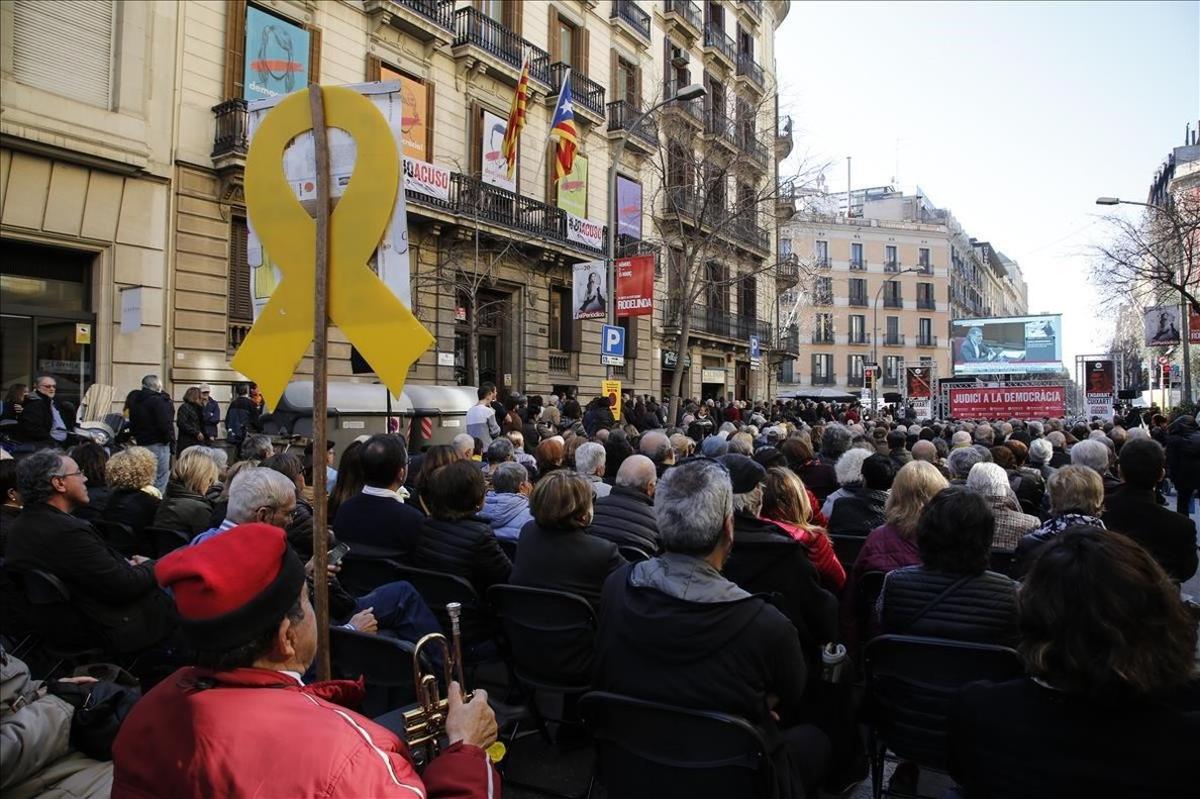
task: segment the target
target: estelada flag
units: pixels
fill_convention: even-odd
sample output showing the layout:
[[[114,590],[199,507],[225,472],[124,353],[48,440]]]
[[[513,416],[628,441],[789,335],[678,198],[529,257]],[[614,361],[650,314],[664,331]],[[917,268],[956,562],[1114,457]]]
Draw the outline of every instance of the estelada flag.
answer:
[[[515,91],[514,96],[506,126],[504,138],[502,144],[502,151],[507,163],[507,178],[512,181],[516,167],[520,133],[525,125],[526,109],[528,98],[529,74],[529,60],[525,59]]]
[[[616,279],[616,317],[623,317],[649,315],[653,313],[653,300],[655,255],[642,255],[627,258],[617,259],[615,263]]]
[[[556,181],[572,171],[575,153],[578,143],[578,133],[574,118],[572,95],[570,85],[570,69],[568,68],[565,72],[550,130],[550,136],[557,138],[555,166],[555,177]]]

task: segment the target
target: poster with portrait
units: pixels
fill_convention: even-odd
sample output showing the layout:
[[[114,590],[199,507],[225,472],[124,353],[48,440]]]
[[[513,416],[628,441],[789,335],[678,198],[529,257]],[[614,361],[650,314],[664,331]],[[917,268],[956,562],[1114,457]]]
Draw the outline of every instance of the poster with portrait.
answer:
[[[401,120],[401,129],[403,141],[403,153],[405,157],[427,162],[430,161],[428,116],[429,110],[429,95],[427,85],[386,66],[381,66],[381,80],[386,81],[394,80],[399,82],[403,110]]]
[[[608,292],[606,262],[602,260],[576,263],[573,269],[573,319],[584,319],[605,318],[607,314],[607,302]]]
[[[482,182],[515,192],[517,186],[515,170],[511,181],[507,174],[508,164],[503,152],[503,144],[507,122],[506,119],[483,109],[480,130],[481,176]]]
[[[1091,395],[1103,395],[1111,397],[1114,391],[1115,381],[1114,361],[1110,360],[1086,360],[1085,365],[1086,394]]]
[[[577,217],[586,219],[588,215],[588,158],[577,154],[573,160],[572,171],[559,179],[557,190],[557,203],[558,207]]]
[[[1159,306],[1145,310],[1144,316],[1145,346],[1150,347],[1169,347],[1181,343],[1181,329],[1179,308],[1175,306]]]
[[[906,367],[905,371],[906,383],[906,395],[909,400],[920,399],[928,399],[932,397],[931,380],[931,367],[925,366]]]
[[[616,181],[616,215],[619,235],[629,236],[638,239],[642,239],[642,189],[641,184],[618,175]]]
[[[246,5],[243,92],[243,100],[256,100],[282,96],[308,86],[310,35],[304,27],[269,13],[253,5]]]

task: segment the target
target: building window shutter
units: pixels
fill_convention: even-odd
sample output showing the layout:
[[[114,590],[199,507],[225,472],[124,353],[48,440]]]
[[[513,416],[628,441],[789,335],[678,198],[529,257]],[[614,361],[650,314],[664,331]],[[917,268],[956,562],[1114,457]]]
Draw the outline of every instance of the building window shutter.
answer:
[[[115,9],[112,0],[89,0],[85,2],[34,3],[29,0],[18,0],[12,4],[12,70],[15,81],[105,109],[112,106],[112,76]]]
[[[369,82],[381,81],[382,76],[382,61],[377,55],[368,55],[366,61],[366,67],[365,80]]]
[[[576,35],[578,39],[578,43],[575,56],[577,62],[574,66],[581,75],[586,76],[589,74],[590,51],[590,32],[584,27],[576,28]]]
[[[309,57],[309,83],[320,83],[321,75],[320,63],[322,34],[321,29],[307,24],[305,27],[310,36]]]
[[[232,0],[226,4],[226,32],[225,99],[243,98],[244,85],[246,0]]]
[[[638,342],[639,317],[634,316],[618,318],[618,323],[625,331],[625,357],[627,360],[636,359],[639,347]]]
[[[234,217],[231,226],[231,240],[229,262],[228,297],[228,322],[250,324],[253,320],[250,282],[251,276],[251,269],[248,263],[248,230],[245,218]]]

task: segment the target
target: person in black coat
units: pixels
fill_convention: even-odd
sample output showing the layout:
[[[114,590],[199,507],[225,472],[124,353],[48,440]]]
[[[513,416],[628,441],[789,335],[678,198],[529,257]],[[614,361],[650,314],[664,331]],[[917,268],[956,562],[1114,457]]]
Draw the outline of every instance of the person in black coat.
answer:
[[[623,566],[610,575],[603,588],[597,635],[594,685],[597,689],[698,710],[719,711],[744,718],[761,731],[773,758],[779,797],[813,796],[826,771],[830,740],[814,726],[797,722],[803,713],[807,669],[796,630],[783,613],[764,598],[745,591],[720,573],[734,543],[731,482],[723,466],[706,459],[693,459],[672,468],[661,479],[654,499],[660,537],[666,553],[649,561]]]
[[[583,597],[595,608],[599,605],[601,589],[608,575],[625,562],[614,543],[585,533],[592,516],[592,491],[590,483],[577,474],[558,470],[536,483],[530,498],[530,505],[534,520],[522,528],[516,562],[509,579],[512,584],[567,592]]]
[[[152,561],[138,555],[127,560],[109,546],[89,523],[70,514],[88,501],[86,480],[74,460],[54,450],[43,450],[29,456],[18,465],[18,487],[26,505],[12,526],[7,548],[7,565],[17,571],[34,568],[49,571],[63,581],[70,593],[72,605],[90,622],[94,643],[112,654],[137,653],[169,637],[176,624],[173,602],[156,584]]]
[[[56,396],[57,384],[54,377],[47,375],[39,375],[35,381],[35,390],[26,396],[22,404],[17,426],[16,437],[22,441],[40,447],[61,447],[66,440],[68,432],[74,428],[75,409],[71,404],[58,400]]]
[[[339,539],[351,545],[363,544],[394,555],[404,562],[410,559],[421,531],[423,514],[406,501],[407,492],[402,490],[407,473],[407,451],[402,438],[392,434],[377,434],[358,447],[356,456],[365,480],[362,492],[347,499],[339,505],[332,523]]]
[[[1196,572],[1198,566],[1196,526],[1190,518],[1160,505],[1156,501],[1154,490],[1165,474],[1165,456],[1162,446],[1150,438],[1129,440],[1122,448],[1119,465],[1124,487],[1106,499],[1102,520],[1106,528],[1126,535],[1140,544],[1153,556],[1173,580],[1180,583],[1188,581]]]
[[[892,462],[886,455],[874,454],[863,460],[861,471],[864,484],[860,487],[844,486],[845,495],[835,501],[830,515],[828,531],[830,535],[848,535],[865,537],[875,528],[883,524],[885,520],[885,507],[895,472]]]
[[[429,477],[425,497],[431,516],[424,521],[412,560],[412,566],[453,574],[468,579],[481,597],[493,585],[507,582],[512,570],[512,564],[500,545],[487,521],[477,515],[483,506],[486,488],[482,473],[474,462],[462,460],[437,468]]]
[[[917,541],[923,565],[905,567],[887,573],[879,602],[881,610],[881,629],[884,634],[916,635],[991,644],[1012,645],[1017,638],[1017,603],[1015,582],[1007,576],[987,571],[995,524],[991,509],[981,496],[961,488],[946,488],[933,497],[920,516],[917,527]]]
[[[174,439],[173,414],[172,402],[168,394],[161,390],[161,384],[156,376],[148,375],[143,381],[143,387],[130,393],[126,400],[129,413],[129,431],[136,443],[142,446],[172,444]]]
[[[204,408],[199,389],[195,387],[189,387],[185,393],[183,400],[178,407],[176,415],[177,441],[176,452],[181,453],[190,446],[207,444],[209,440],[204,430],[203,414]]]
[[[1200,735],[1200,686],[1193,671],[1197,628],[1178,591],[1149,554],[1124,536],[1092,527],[1076,527],[1053,539],[1033,565],[1019,593],[1020,651],[1028,676],[1001,683],[979,682],[966,685],[950,708],[947,742],[949,770],[965,796],[998,799],[1047,799],[1072,796],[1141,797],[1181,797],[1195,794],[1195,755]]]
[[[1185,516],[1189,514],[1191,497],[1200,490],[1200,430],[1194,417],[1186,414],[1175,419],[1168,428],[1166,439],[1167,467],[1169,475],[1177,490],[1177,511]]]
[[[616,473],[615,484],[609,495],[596,501],[589,533],[620,546],[633,546],[653,556],[659,551],[657,524],[653,509],[653,497],[658,478],[654,463],[645,455],[631,455],[625,459]]]
[[[157,508],[153,523],[155,527],[182,532],[191,538],[211,527],[210,518],[213,512],[213,505],[206,495],[219,478],[219,468],[213,458],[208,455],[206,450],[193,448],[180,455],[172,470],[166,494]]]
[[[127,525],[133,532],[136,543],[134,551],[141,552],[151,551],[149,544],[143,537],[144,528],[153,525],[162,497],[153,485],[158,461],[148,448],[135,446],[127,448],[113,455],[106,464],[106,481],[111,492],[101,517],[105,520]]]

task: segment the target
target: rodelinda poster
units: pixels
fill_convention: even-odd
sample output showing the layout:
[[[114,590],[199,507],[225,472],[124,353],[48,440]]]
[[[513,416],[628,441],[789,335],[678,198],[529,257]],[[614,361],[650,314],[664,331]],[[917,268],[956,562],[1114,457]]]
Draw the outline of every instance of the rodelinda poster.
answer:
[[[653,313],[653,298],[655,255],[642,255],[616,260],[616,316],[623,317],[649,315]]]

